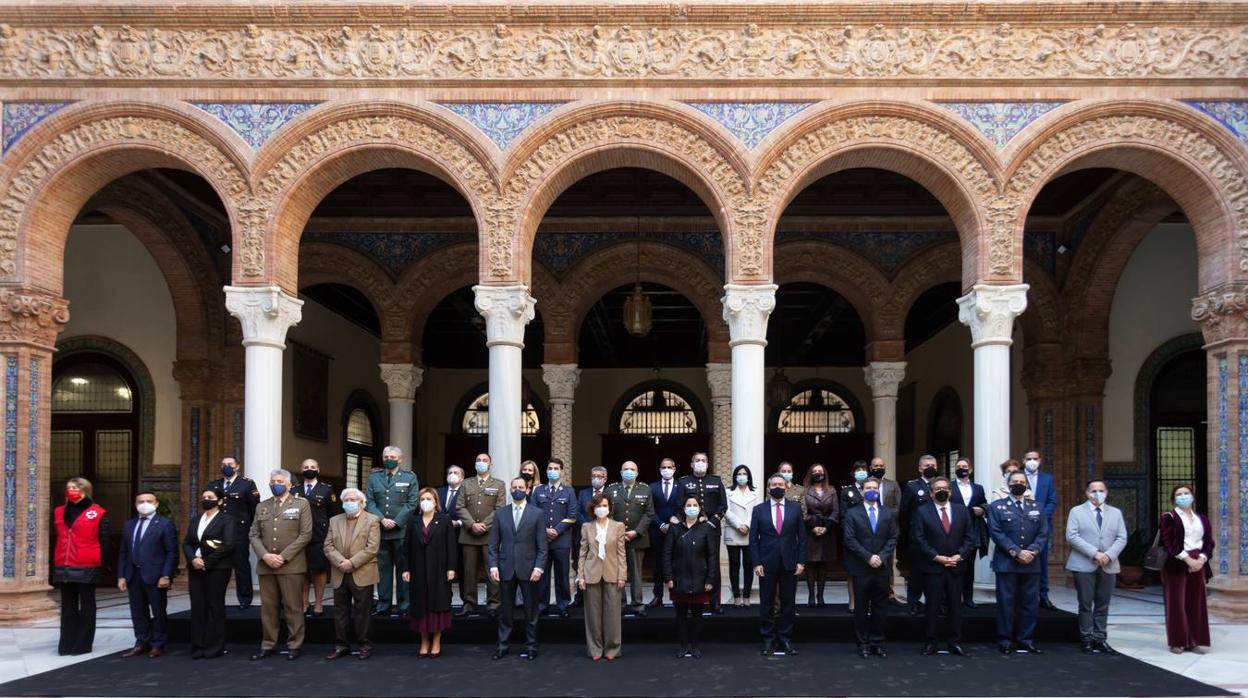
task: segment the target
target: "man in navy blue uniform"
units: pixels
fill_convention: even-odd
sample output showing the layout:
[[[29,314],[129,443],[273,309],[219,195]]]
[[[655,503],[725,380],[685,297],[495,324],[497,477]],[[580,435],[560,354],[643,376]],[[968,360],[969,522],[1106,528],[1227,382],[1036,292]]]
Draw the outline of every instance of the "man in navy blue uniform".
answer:
[[[1042,462],[1039,452],[1032,450],[1024,454],[1024,470],[1030,490],[1037,504],[1041,507],[1050,532],[1053,526],[1053,517],[1057,507],[1055,481],[1051,475],[1040,470]],[[1051,541],[1047,541],[1040,555],[1041,574],[1039,584],[1040,607],[1050,610],[1056,610],[1056,606],[1049,599],[1048,557]]]
[[[574,530],[578,524],[577,507],[578,498],[572,488],[562,483],[564,465],[561,459],[553,457],[548,460],[547,473],[547,484],[536,487],[532,496],[533,504],[542,510],[548,547],[545,571],[537,586],[538,614],[544,613],[550,604],[550,588],[553,575],[556,597],[557,615],[566,619],[571,601],[569,577],[571,546]]]
[[[947,477],[938,476],[930,481],[932,500],[930,504],[919,507],[913,515],[911,537],[914,543],[914,572],[922,576],[926,607],[927,633],[923,655],[935,654],[940,634],[939,617],[942,606],[947,604],[948,649],[951,654],[969,656],[961,646],[961,608],[962,578],[966,574],[976,546],[975,529],[970,514],[965,506],[951,501],[951,484]]]
[[[755,565],[754,571],[760,582],[760,631],[764,645],[762,654],[767,655],[777,651],[787,655],[798,654],[792,645],[792,634],[794,625],[797,578],[804,573],[806,527],[802,520],[801,505],[786,499],[786,480],[778,473],[768,479],[768,499],[753,508],[749,534],[751,558]],[[779,593],[779,619],[776,613],[776,594]]]
[[[135,500],[137,517],[129,519],[123,526],[117,572],[119,590],[128,592],[132,622],[136,640],[135,646],[121,655],[131,657],[143,654],[153,658],[163,655],[167,637],[167,595],[178,559],[178,544],[175,526],[170,520],[156,513],[158,497],[150,491],[139,492]]]
[[[1016,649],[1032,654],[1039,653],[1032,639],[1039,605],[1039,586],[1042,563],[1041,554],[1049,541],[1049,527],[1041,506],[1024,496],[1028,488],[1027,476],[1021,472],[1013,472],[1008,481],[1009,496],[993,502],[989,507],[988,519],[989,535],[995,546],[992,563],[996,577],[998,646],[1002,654],[1009,654]]]
[[[657,557],[661,559],[662,543],[674,518],[677,517],[683,504],[682,488],[678,486],[675,476],[676,464],[672,458],[663,458],[660,464],[660,481],[651,484],[652,496],[655,512],[651,529],[650,539],[659,544],[651,549],[657,551]],[[648,609],[662,607],[664,585],[659,564],[655,564],[655,581],[653,591],[654,597],[647,605]]]

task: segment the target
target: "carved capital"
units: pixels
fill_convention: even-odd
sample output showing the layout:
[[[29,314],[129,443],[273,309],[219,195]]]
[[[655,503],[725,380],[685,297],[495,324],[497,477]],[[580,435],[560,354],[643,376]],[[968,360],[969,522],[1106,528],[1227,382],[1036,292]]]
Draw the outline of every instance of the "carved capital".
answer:
[[[1232,339],[1248,339],[1248,284],[1240,283],[1232,283],[1219,286],[1193,299],[1192,319],[1201,325],[1206,343],[1213,344]]]
[[[288,294],[276,286],[248,287],[225,286],[226,309],[240,321],[244,346],[265,346],[284,349],[287,330],[301,321],[301,308],[304,302]]]
[[[959,311],[959,320],[970,328],[972,335],[972,348],[988,345],[1011,345],[1014,319],[1027,308],[1027,284],[1003,285],[975,284],[970,293],[958,299]]]
[[[2,288],[0,292],[0,342],[24,343],[51,350],[55,347],[57,337],[69,319],[68,300],[44,292],[17,288]]]
[[[417,390],[421,386],[423,378],[423,368],[413,364],[401,363],[379,363],[381,380],[387,385],[388,397],[392,399],[414,400]]]
[[[542,377],[549,390],[550,399],[552,403],[572,404],[574,400],[576,390],[579,384],[581,371],[576,364],[542,364],[543,373]]]
[[[876,361],[863,368],[865,381],[871,390],[873,399],[889,398],[896,399],[899,387],[905,375],[906,362],[888,362]]]
[[[712,404],[718,404],[731,402],[731,383],[732,367],[730,363],[708,363],[706,368],[708,385],[710,389]]]
[[[778,288],[775,284],[752,285],[726,284],[723,299],[723,317],[730,330],[730,346],[749,343],[766,345],[767,320],[775,305],[775,293]]]
[[[529,293],[527,287],[522,285],[502,286],[488,286],[478,285],[473,287],[475,298],[474,304],[477,310],[486,320],[487,346],[508,345],[523,348],[524,326],[535,317],[535,301]]]

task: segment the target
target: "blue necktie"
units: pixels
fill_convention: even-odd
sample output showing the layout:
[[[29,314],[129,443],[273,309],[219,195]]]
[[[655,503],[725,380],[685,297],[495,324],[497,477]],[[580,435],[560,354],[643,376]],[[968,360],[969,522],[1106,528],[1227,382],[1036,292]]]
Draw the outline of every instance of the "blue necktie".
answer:
[[[1102,527],[1103,521],[1102,511],[1098,506],[1096,509],[1096,521],[1099,530]]]
[[[869,514],[869,518],[873,534],[877,529],[877,523],[876,510],[874,506],[868,508]]]
[[[140,544],[148,521],[148,517],[141,517],[138,525],[133,543],[134,556],[134,565],[138,567],[141,562],[141,549]]]

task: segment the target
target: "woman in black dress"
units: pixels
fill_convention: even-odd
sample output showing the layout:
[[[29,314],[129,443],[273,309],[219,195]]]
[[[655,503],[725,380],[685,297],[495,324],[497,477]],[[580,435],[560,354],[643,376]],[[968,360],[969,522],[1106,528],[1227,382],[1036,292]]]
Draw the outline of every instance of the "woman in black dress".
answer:
[[[406,531],[400,566],[403,581],[409,584],[410,624],[413,631],[419,633],[421,641],[418,657],[438,658],[441,653],[441,633],[451,626],[452,583],[458,563],[458,548],[452,520],[441,509],[436,489],[425,487],[419,493],[419,515],[410,520]]]
[[[192,659],[211,659],[226,654],[225,645],[226,626],[225,597],[229,579],[233,569],[232,560],[237,523],[219,508],[224,494],[214,487],[201,492],[200,506],[203,512],[189,527],[183,540],[183,551],[188,564],[188,579],[192,621],[191,638]]]
[[[719,564],[719,543],[717,531],[702,514],[698,497],[688,495],[683,503],[679,523],[670,527],[664,545],[663,562],[664,578],[674,604],[681,646],[677,653],[677,658],[690,657],[701,659],[700,638],[703,611],[710,598]]]

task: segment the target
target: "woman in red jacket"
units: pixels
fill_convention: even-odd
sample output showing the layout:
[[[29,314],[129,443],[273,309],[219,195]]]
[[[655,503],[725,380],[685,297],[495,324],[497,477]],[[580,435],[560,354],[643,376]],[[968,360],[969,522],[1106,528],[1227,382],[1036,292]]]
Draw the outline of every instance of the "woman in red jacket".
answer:
[[[1162,514],[1160,525],[1160,540],[1168,556],[1161,572],[1164,594],[1167,641],[1171,652],[1180,653],[1187,650],[1203,654],[1210,643],[1210,637],[1206,604],[1206,581],[1213,576],[1209,564],[1214,547],[1213,533],[1208,517],[1195,511],[1193,490],[1188,486],[1182,485],[1173,488],[1172,497],[1175,508]]]
[[[52,565],[52,582],[61,589],[61,630],[58,650],[60,655],[77,655],[91,653],[95,633],[96,617],[95,587],[102,573],[109,535],[107,511],[91,500],[93,490],[90,482],[83,478],[75,477],[66,482],[66,503],[54,509],[54,525],[55,543]]]

